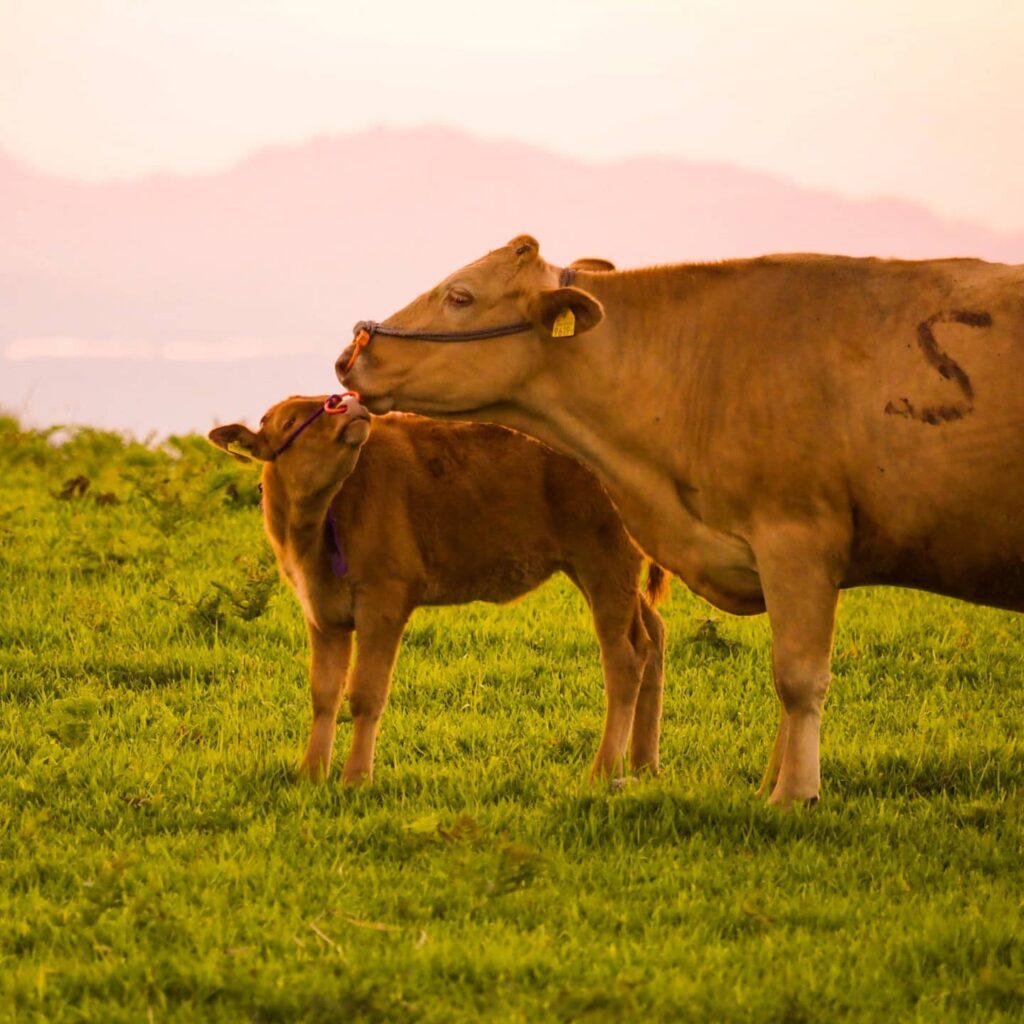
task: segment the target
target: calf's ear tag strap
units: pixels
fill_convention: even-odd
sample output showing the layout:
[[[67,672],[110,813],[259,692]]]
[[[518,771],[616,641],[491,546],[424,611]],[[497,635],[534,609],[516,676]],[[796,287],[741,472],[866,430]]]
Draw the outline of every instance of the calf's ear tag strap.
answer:
[[[552,337],[572,337],[575,333],[575,316],[571,308],[567,307],[557,316],[552,326]]]

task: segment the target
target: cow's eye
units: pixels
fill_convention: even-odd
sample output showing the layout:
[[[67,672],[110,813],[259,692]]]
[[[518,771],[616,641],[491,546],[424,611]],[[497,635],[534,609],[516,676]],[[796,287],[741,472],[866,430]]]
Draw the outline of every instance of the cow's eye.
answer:
[[[472,295],[463,289],[457,288],[452,288],[447,294],[445,300],[448,304],[455,306],[466,306],[472,303],[473,299]]]
[[[288,430],[293,426],[295,422],[295,418],[293,417],[287,420],[284,424],[282,430]]]

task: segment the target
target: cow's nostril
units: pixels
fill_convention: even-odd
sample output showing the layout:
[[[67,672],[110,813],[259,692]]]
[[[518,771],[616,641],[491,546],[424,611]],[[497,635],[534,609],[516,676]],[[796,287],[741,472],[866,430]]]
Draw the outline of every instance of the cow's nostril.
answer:
[[[337,378],[344,384],[344,375],[349,368],[354,349],[354,345],[349,345],[341,354],[337,361],[335,366]]]

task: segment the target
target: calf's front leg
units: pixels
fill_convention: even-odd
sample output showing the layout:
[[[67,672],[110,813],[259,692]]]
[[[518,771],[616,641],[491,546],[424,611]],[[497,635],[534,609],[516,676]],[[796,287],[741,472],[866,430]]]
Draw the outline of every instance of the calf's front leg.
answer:
[[[299,768],[299,773],[315,781],[324,778],[329,774],[336,728],[337,715],[343,694],[350,658],[352,643],[352,632],[324,633],[313,622],[307,622],[311,651],[310,681],[313,713],[312,727],[306,751]]]
[[[375,745],[380,719],[386,704],[396,657],[408,614],[404,609],[396,612],[396,605],[384,601],[362,612],[357,606],[355,619],[357,648],[353,669],[346,693],[353,721],[352,745],[343,770],[343,781],[348,785],[372,780]]]

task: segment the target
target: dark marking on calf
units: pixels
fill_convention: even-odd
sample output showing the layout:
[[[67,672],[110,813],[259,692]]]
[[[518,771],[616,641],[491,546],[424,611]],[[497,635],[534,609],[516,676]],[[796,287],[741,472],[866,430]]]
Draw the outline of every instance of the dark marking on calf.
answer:
[[[433,457],[428,460],[427,465],[432,476],[439,479],[445,475],[445,468],[441,458]]]
[[[885,414],[914,419],[929,425],[936,425],[961,419],[973,411],[973,385],[968,375],[956,361],[939,347],[932,326],[939,323],[956,323],[975,328],[986,328],[992,325],[991,313],[965,310],[953,310],[934,314],[917,326],[917,342],[928,363],[936,369],[940,376],[955,383],[962,393],[965,401],[961,403],[917,408],[905,397],[896,402],[890,400],[884,408]]]

